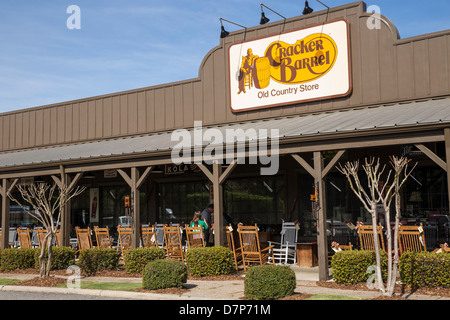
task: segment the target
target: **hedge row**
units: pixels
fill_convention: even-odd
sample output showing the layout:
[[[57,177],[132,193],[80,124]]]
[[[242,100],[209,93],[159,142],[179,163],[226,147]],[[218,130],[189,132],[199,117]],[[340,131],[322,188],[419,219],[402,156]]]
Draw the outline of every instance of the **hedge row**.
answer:
[[[124,254],[124,260],[125,268],[127,273],[141,273],[144,269],[147,264],[152,261],[165,258],[165,254],[163,249],[158,247],[152,247],[150,248],[142,248],[128,249]]]
[[[186,254],[186,264],[191,274],[198,276],[202,276],[228,274],[233,273],[235,268],[232,253],[228,248],[222,247],[206,247],[202,248],[193,248],[188,250]],[[114,270],[118,268],[120,254],[116,249],[96,248],[83,250],[79,255],[78,265],[83,273],[88,275],[92,275],[101,270]],[[39,269],[39,264],[38,260],[40,253],[40,249],[16,249],[6,249],[0,252],[0,271],[10,271],[18,269],[34,268]],[[157,247],[151,248],[139,248],[127,250],[124,254],[124,261],[126,272],[131,273],[141,273],[149,262],[165,258],[164,249]],[[75,264],[75,251],[68,247],[52,247],[53,254],[52,269],[66,269],[71,265]]]
[[[23,269],[32,268],[39,269],[39,257],[41,250],[37,248],[35,249],[5,249],[0,252],[0,271],[12,271],[18,269]],[[51,268],[52,270],[61,269],[66,269],[75,263],[75,251],[68,247],[53,247],[52,252],[53,256]],[[47,255],[47,249],[45,253]]]
[[[354,284],[364,282],[366,282],[373,273],[367,272],[369,267],[376,265],[376,258],[375,251],[355,250],[341,251],[333,255],[331,262],[332,274],[335,281],[340,284],[347,283]],[[387,277],[387,264],[388,260],[386,252],[380,251],[381,265],[381,270],[384,281]]]
[[[216,246],[214,247],[208,247],[192,248],[186,251],[186,263],[189,273],[195,276],[205,276],[229,274],[233,273],[235,269],[233,254],[228,248]]]
[[[108,270],[116,270],[119,264],[120,254],[116,249],[102,248],[92,248],[80,251],[78,265],[80,268],[82,273],[89,275],[94,275],[97,271]]]
[[[439,287],[450,288],[450,253],[416,252],[406,252],[401,255],[399,265],[400,273],[400,277],[403,283],[415,288],[420,287]]]
[[[418,252],[405,252],[400,256],[399,267],[399,272],[402,283],[415,287],[450,287],[450,254],[446,253]],[[368,267],[376,264],[375,255],[375,251],[352,250],[354,251],[341,251],[333,255],[331,263],[332,273],[334,280],[338,283],[348,283],[352,284],[364,282],[373,274],[367,271]],[[386,280],[387,274],[387,254],[381,251],[382,272],[383,280]]]

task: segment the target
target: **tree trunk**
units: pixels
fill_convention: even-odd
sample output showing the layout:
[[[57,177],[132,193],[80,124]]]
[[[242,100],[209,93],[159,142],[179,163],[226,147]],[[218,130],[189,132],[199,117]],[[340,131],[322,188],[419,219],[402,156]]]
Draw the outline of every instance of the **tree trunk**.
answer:
[[[394,292],[397,275],[399,260],[398,233],[401,215],[400,206],[400,197],[398,187],[395,190],[395,206],[396,214],[395,218],[394,237],[394,257],[392,274],[393,276],[393,280],[390,284],[388,288],[388,292],[391,296]],[[398,182],[397,180],[396,186],[398,186]]]
[[[49,240],[48,238],[47,249],[48,253],[47,258],[46,275],[44,276],[50,276],[51,266],[53,258],[53,251],[52,249],[53,245],[52,241],[53,239],[53,235],[51,232],[50,236]]]
[[[392,296],[392,292],[390,292],[391,284],[393,282],[395,283],[396,278],[394,273],[393,272],[392,251],[392,235],[390,223],[390,209],[387,207],[386,209],[385,207],[386,227],[387,249],[388,259],[387,282],[386,286],[387,290],[384,295],[391,296]]]
[[[43,241],[41,245],[41,249],[39,257],[39,265],[40,277],[44,277],[46,273],[46,261],[45,254],[47,243],[48,238],[48,234],[44,237]]]
[[[377,283],[380,291],[384,294],[385,291],[381,272],[381,266],[380,249],[377,230],[376,209],[376,204],[372,204],[372,224],[373,228],[374,246],[376,259],[377,269]]]
[[[51,230],[49,231],[44,238],[42,243],[41,250],[39,257],[40,277],[45,277],[50,276],[50,272],[52,259],[52,239],[53,239]],[[47,257],[45,254],[47,250]]]

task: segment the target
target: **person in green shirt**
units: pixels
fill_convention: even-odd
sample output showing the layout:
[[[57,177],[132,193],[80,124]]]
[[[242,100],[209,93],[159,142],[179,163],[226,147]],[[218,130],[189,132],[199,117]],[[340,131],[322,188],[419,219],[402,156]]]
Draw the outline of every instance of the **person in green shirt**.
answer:
[[[201,211],[197,210],[194,212],[194,216],[190,224],[190,227],[201,227],[203,231],[203,234],[205,240],[205,230],[209,229],[208,228],[208,225],[205,219],[201,219]]]

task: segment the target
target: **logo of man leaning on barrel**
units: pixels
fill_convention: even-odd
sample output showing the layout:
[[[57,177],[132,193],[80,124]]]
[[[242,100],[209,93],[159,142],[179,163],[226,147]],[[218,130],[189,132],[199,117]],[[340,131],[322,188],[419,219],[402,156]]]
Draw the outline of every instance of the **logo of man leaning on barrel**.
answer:
[[[337,58],[337,46],[333,39],[325,34],[317,33],[308,36],[292,44],[281,41],[272,42],[266,49],[263,57],[255,56],[250,47],[247,51],[247,55],[242,57],[242,63],[240,68],[238,85],[239,85],[238,95],[242,92],[246,93],[246,87],[251,88],[264,89],[269,85],[271,79],[279,83],[288,85],[306,83],[317,79],[323,76],[333,68]]]

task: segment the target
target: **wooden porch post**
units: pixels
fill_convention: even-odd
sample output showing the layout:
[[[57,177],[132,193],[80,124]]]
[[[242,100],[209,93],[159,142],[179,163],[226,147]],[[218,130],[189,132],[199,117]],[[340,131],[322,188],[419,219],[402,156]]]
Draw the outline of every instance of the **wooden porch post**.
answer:
[[[205,165],[201,164],[197,164],[203,172],[213,184],[214,196],[213,202],[214,204],[214,236],[215,246],[223,246],[225,241],[225,237],[223,221],[223,183],[235,167],[237,164],[237,160],[233,160],[233,161],[223,173],[222,170],[222,165],[214,161],[212,168],[213,169],[212,174],[209,170]]]
[[[141,226],[140,219],[140,187],[136,185],[139,179],[140,174],[137,168],[133,167],[131,170],[131,179],[132,183],[131,188],[131,195],[132,217],[132,248],[138,248],[140,243],[140,224]]]
[[[447,192],[449,203],[449,209],[450,207],[450,128],[445,128],[444,131],[445,142],[446,158],[446,164],[447,182]]]
[[[70,246],[70,237],[71,229],[70,231],[71,209],[71,200],[67,201],[69,202],[66,202],[62,210],[61,217],[61,238],[62,246]],[[71,179],[69,175],[64,173],[64,171],[63,170],[61,177],[62,184],[66,186],[70,185],[71,181]],[[66,190],[69,191],[71,190]]]
[[[215,246],[224,246],[223,218],[223,189],[222,184],[219,180],[222,173],[222,165],[215,162],[213,164],[213,181],[212,179],[214,193],[213,197],[214,209],[214,217],[215,215],[214,224],[214,238]]]
[[[2,204],[1,211],[2,215],[1,222],[2,231],[1,244],[1,248],[2,250],[8,248],[9,248],[9,238],[10,216],[10,200],[7,194],[8,192],[9,187],[9,183],[8,179],[2,179],[2,187],[1,185],[0,191],[2,199]]]
[[[139,171],[136,167],[131,167],[131,178],[127,173],[121,169],[118,169],[119,174],[120,174],[131,188],[131,192],[132,220],[132,248],[138,248],[140,244],[141,223],[140,220],[140,188],[142,184],[145,180],[153,168],[152,166],[147,167],[141,177]]]
[[[317,219],[317,232],[318,252],[319,274],[319,280],[323,281],[328,280],[329,276],[328,263],[328,249],[326,229],[326,193],[324,179],[330,170],[335,166],[337,162],[345,152],[347,150],[340,150],[327,165],[324,169],[323,157],[321,151],[316,151],[313,156],[314,162],[314,168],[309,165],[303,158],[296,154],[290,154],[311,176],[313,176],[318,193],[318,205],[319,207]]]
[[[314,166],[315,174],[314,179],[318,194],[318,203],[317,230],[318,252],[319,274],[319,280],[323,281],[328,280],[329,275],[328,266],[328,255],[326,227],[326,204],[325,197],[326,197],[324,180],[322,176],[323,174],[323,157],[321,152],[314,152]]]
[[[1,239],[0,247],[3,249],[9,248],[9,239],[10,217],[10,202],[9,195],[12,191],[19,179],[14,179],[11,183],[9,180],[4,178],[0,187],[0,193],[2,197],[2,206],[1,210],[2,210],[1,226],[3,231],[3,235]]]
[[[71,219],[71,200],[69,200],[62,209],[61,215],[60,220],[61,218],[61,246],[70,246],[70,239],[71,227],[70,223]],[[58,186],[60,190],[66,190],[67,195],[79,181],[83,175],[83,173],[77,173],[72,181],[71,177],[65,172],[65,168],[62,166],[60,166],[60,172],[61,178],[59,178],[55,175],[50,175],[54,181]],[[66,199],[61,199],[64,201]]]

